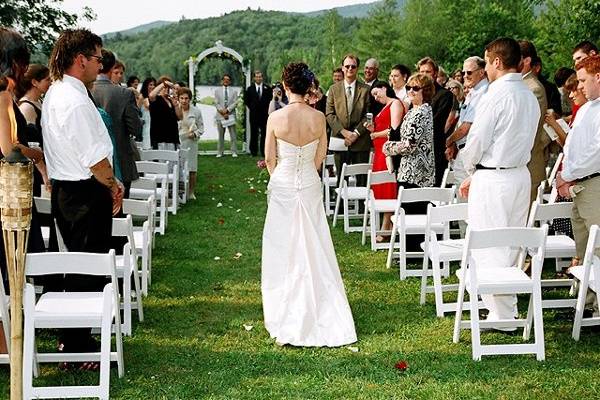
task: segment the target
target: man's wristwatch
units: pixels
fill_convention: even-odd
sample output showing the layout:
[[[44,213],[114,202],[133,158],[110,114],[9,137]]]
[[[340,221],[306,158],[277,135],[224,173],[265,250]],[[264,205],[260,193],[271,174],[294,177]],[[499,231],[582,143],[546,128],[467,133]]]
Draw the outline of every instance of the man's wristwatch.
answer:
[[[360,136],[360,132],[356,129],[352,132],[355,133],[359,138]]]

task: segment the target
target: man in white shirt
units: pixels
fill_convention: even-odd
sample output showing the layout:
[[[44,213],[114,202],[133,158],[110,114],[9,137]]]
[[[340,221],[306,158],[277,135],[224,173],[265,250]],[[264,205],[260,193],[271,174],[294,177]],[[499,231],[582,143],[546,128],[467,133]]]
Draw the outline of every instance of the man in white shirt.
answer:
[[[476,114],[467,137],[467,143],[461,152],[465,170],[472,175],[461,184],[460,191],[463,197],[468,197],[469,226],[473,229],[525,226],[529,207],[530,175],[527,166],[536,134],[540,111],[536,98],[524,83],[521,74],[517,72],[521,57],[519,45],[514,39],[500,37],[486,46],[485,56],[486,64],[485,69],[490,82],[487,93],[483,95],[477,107]],[[510,267],[515,265],[517,252],[504,248],[473,251],[473,268]],[[489,321],[512,319],[517,316],[516,295],[481,295],[488,312]]]
[[[590,227],[595,224],[600,224],[600,210],[599,206],[600,190],[600,55],[592,55],[578,62],[576,67],[579,84],[578,89],[582,91],[588,100],[578,111],[570,133],[567,137],[564,152],[563,170],[557,174],[557,187],[560,195],[567,198],[573,197],[572,225],[576,246],[577,257],[581,260],[583,259],[588,238]]]
[[[462,161],[461,149],[465,146],[468,134],[475,116],[477,106],[482,97],[487,91],[489,83],[486,77],[485,70],[485,60],[477,56],[473,56],[466,59],[463,64],[463,73],[465,84],[472,88],[466,98],[458,120],[456,129],[446,140],[446,156],[449,161],[457,180],[461,182],[466,179],[468,175],[464,168]]]
[[[111,164],[112,156],[112,145],[110,137],[97,109],[86,88],[94,82],[102,66],[102,39],[86,29],[65,30],[55,43],[49,62],[50,73],[54,82],[45,96],[41,123],[44,141],[44,150],[49,178],[53,181],[51,197],[52,212],[67,249],[71,251],[96,252],[106,253],[111,249],[112,227],[112,217],[121,207],[124,187],[114,176]],[[66,329],[61,340],[64,347],[63,351],[89,351],[92,344],[89,330]],[[77,291],[101,291],[105,279],[86,276],[66,276],[63,287]]]
[[[237,136],[235,122],[235,111],[239,94],[237,90],[230,87],[231,83],[231,76],[225,73],[222,78],[222,86],[214,91],[217,112],[215,117],[218,133],[218,142],[217,157],[222,157],[224,149],[224,140],[225,128],[227,128],[229,133],[232,157],[237,157]]]

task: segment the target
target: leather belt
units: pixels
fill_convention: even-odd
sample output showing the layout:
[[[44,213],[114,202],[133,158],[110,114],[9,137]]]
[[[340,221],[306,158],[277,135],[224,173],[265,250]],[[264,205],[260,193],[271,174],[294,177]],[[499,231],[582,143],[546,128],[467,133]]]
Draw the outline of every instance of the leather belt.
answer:
[[[484,166],[480,164],[477,164],[475,167],[476,170],[504,170],[518,168],[516,167],[490,167]]]
[[[598,173],[594,173],[579,179],[576,179],[576,182],[581,182],[590,179],[600,176],[600,172],[596,172]]]

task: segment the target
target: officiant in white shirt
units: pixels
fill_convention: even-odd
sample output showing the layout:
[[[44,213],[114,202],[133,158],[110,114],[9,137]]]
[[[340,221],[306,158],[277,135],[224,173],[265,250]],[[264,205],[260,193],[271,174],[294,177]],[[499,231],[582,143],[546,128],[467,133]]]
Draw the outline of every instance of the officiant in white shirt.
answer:
[[[231,83],[231,76],[225,73],[222,78],[222,86],[214,91],[215,102],[215,106],[217,110],[215,117],[218,133],[218,140],[217,157],[222,157],[224,150],[224,141],[225,129],[227,128],[229,134],[231,147],[232,157],[237,157],[237,142],[235,122],[235,111],[239,94],[238,90],[230,87]]]
[[[525,226],[528,212],[531,181],[527,166],[536,134],[540,111],[536,98],[523,81],[521,74],[517,71],[521,58],[520,47],[514,39],[500,37],[486,46],[485,57],[486,63],[485,68],[490,82],[487,92],[481,98],[464,147],[461,151],[465,170],[471,175],[460,186],[461,197],[468,197],[469,228],[478,229]],[[517,251],[505,248],[473,250],[472,268],[513,267],[517,259]],[[514,319],[517,315],[517,299],[515,295],[481,295],[482,300],[489,311],[487,321]]]

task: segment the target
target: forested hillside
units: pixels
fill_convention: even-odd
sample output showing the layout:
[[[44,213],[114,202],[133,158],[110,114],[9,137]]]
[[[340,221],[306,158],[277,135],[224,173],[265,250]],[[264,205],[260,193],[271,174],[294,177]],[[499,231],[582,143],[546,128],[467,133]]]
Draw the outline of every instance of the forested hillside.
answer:
[[[236,11],[220,17],[197,20],[184,20],[136,35],[106,40],[106,46],[115,51],[127,66],[126,75],[135,74],[141,77],[169,74],[178,80],[187,80],[187,68],[183,61],[214,45],[215,41],[222,40],[225,46],[233,48],[252,62],[252,69],[262,69],[270,82],[278,80],[282,66],[292,60],[304,60],[310,65],[326,85],[330,82],[331,70],[340,63],[339,58],[346,52],[356,52],[363,60],[373,55],[381,61],[383,74],[395,63],[413,65],[421,56],[430,55],[449,70],[459,67],[465,58],[472,55],[482,55],[485,44],[501,35],[533,40],[543,58],[545,71],[551,74],[558,66],[571,66],[570,53],[573,46],[581,40],[587,39],[597,42],[600,38],[600,24],[596,23],[600,11],[600,2],[593,0],[490,0],[483,1],[463,0],[384,0],[371,6],[367,18],[342,17],[335,10],[314,16],[280,12],[254,10]],[[203,62],[196,76],[196,82],[210,84],[218,83],[223,72],[230,72],[239,85],[241,77],[239,67],[225,59],[214,58]]]

